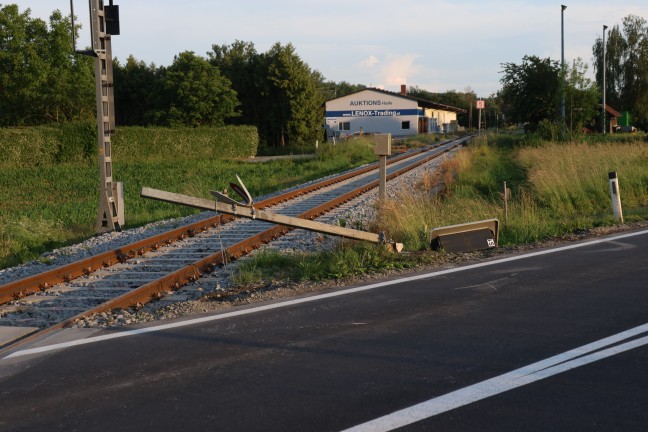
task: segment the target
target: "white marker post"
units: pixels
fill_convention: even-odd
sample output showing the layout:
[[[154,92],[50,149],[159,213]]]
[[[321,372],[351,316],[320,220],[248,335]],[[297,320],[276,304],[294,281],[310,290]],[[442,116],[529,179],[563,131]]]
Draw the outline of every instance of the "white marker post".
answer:
[[[612,202],[614,217],[622,223],[623,223],[623,217],[618,180],[617,172],[610,172],[609,175],[610,190]]]

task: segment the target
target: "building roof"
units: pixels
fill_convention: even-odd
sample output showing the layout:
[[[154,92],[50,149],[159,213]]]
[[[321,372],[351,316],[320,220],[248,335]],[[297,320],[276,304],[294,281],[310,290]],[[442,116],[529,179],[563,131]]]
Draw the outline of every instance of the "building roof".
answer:
[[[607,114],[608,113],[614,117],[621,117],[622,115],[622,114],[606,104],[605,106]]]
[[[359,93],[367,90],[376,92],[392,96],[395,96],[410,100],[416,101],[420,107],[439,110],[458,113],[466,113],[467,111],[463,109],[439,103],[399,93],[371,87],[369,87],[346,95],[338,98],[331,99],[328,101],[342,98],[350,95]]]

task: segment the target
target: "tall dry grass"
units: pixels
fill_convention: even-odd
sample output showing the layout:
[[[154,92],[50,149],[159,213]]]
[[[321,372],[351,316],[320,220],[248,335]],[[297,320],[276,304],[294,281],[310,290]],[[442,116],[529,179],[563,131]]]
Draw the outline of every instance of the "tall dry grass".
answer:
[[[431,228],[497,217],[501,223],[500,244],[528,243],[582,229],[615,223],[611,210],[608,173],[617,170],[626,220],[648,220],[648,144],[639,141],[635,142],[589,144],[577,143],[566,144],[548,143],[538,146],[511,146],[505,138],[499,146],[497,138],[488,137],[474,143],[443,163],[439,179],[447,185],[447,192],[440,196],[431,194],[432,180],[424,175],[417,187],[403,192],[381,204],[376,221],[377,228],[385,231],[395,240],[404,243],[407,249],[421,249],[428,246],[428,234]],[[508,203],[508,215],[505,219],[501,187],[504,180],[513,191]]]
[[[614,171],[618,172],[621,194],[625,207],[639,207],[648,205],[648,144],[641,142],[621,144],[606,143],[600,144],[590,144],[576,143],[568,145],[550,144],[541,148],[521,148],[517,156],[518,162],[528,170],[528,180],[541,203],[549,207],[559,209],[565,214],[592,214],[608,211],[610,199],[608,173]]]
[[[493,157],[483,143],[460,150],[451,157],[446,157],[438,169],[438,175],[428,172],[424,174],[414,188],[404,190],[391,199],[381,202],[375,223],[375,228],[385,232],[391,238],[404,243],[407,250],[416,250],[426,248],[429,242],[429,232],[432,228],[475,220],[492,218],[500,215],[501,209],[497,204],[466,187],[462,188],[458,181],[463,174],[470,172],[479,174],[479,170],[475,170],[475,163],[485,156]],[[435,187],[440,184],[445,185],[446,191],[438,195]]]

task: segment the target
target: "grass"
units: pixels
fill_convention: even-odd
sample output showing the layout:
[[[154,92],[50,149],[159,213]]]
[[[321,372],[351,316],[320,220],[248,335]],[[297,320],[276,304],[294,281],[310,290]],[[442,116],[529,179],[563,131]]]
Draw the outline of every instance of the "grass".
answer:
[[[427,234],[430,228],[497,217],[503,223],[500,235],[500,244],[508,245],[528,243],[581,230],[615,223],[612,215],[608,179],[608,172],[617,170],[626,220],[644,220],[648,218],[648,146],[643,140],[611,142],[608,136],[603,143],[590,142],[558,143],[530,141],[524,136],[485,136],[476,141],[456,156],[443,164],[442,170],[448,189],[445,196],[431,196],[423,181],[416,190],[405,191],[381,207],[376,228],[387,231],[393,239],[404,243],[407,250],[427,248]],[[513,190],[509,203],[508,216],[505,220],[501,190],[503,180]]]
[[[500,245],[513,245],[529,243],[589,228],[614,224],[609,197],[608,172],[617,170],[626,220],[648,220],[648,145],[645,138],[621,136],[620,142],[607,135],[599,142],[590,137],[578,142],[556,143],[521,134],[484,135],[441,164],[440,177],[448,188],[441,197],[431,192],[438,179],[426,174],[416,186],[381,204],[377,219],[371,223],[370,230],[386,232],[391,239],[405,244],[406,251],[427,250],[429,230],[435,227],[493,218],[501,220]],[[254,197],[375,160],[371,138],[332,145],[322,144],[315,159],[283,160],[253,165],[244,161],[211,159],[190,160],[178,155],[167,162],[114,162],[115,174],[125,185],[127,225],[134,226],[165,218],[187,215],[195,210],[138,198],[140,187],[145,186],[208,198],[210,189],[223,189],[239,173]],[[35,258],[40,252],[92,236],[96,214],[98,168],[90,165],[68,164],[21,170],[8,168],[0,171],[0,206],[0,268]],[[383,247],[343,241],[335,250],[314,254],[283,254],[271,251],[261,252],[240,267],[233,280],[240,285],[252,285],[269,280],[310,280],[343,279],[379,270],[408,268],[434,258],[435,254],[390,254]],[[501,189],[503,180],[512,191],[505,219]],[[436,141],[436,137],[418,137],[407,142],[406,146],[424,145]]]
[[[383,246],[364,243],[350,242],[340,242],[337,247],[332,250],[318,253],[303,253],[287,254],[272,250],[266,250],[255,254],[253,258],[241,264],[232,278],[233,284],[241,286],[252,286],[274,280],[285,281],[289,280],[298,282],[307,280],[318,281],[336,279],[347,279],[351,277],[389,269],[398,269],[411,268],[419,262],[416,258],[411,256],[394,254]]]
[[[198,211],[189,208],[139,198],[139,192],[143,186],[202,197],[210,197],[209,191],[226,189],[237,173],[241,177],[253,196],[259,196],[304,182],[346,170],[352,167],[375,161],[370,140],[360,140],[332,146],[328,144],[322,144],[315,159],[280,160],[263,163],[251,163],[240,160],[195,159],[181,151],[170,156],[166,162],[121,160],[115,155],[113,166],[115,180],[124,182],[126,229],[162,219],[185,216]],[[26,168],[3,167],[0,172],[0,268],[5,268],[37,258],[41,253],[92,237],[97,214],[99,174],[97,164],[69,163]]]
[[[430,174],[423,175],[414,189],[405,190],[393,199],[385,201],[380,206],[377,220],[372,222],[371,231],[385,231],[391,239],[404,243],[407,251],[424,251],[429,248],[429,231],[435,227],[493,218],[501,220],[500,245],[516,245],[530,243],[584,229],[615,223],[611,214],[607,172],[618,170],[627,220],[648,220],[648,147],[643,140],[613,142],[608,136],[601,142],[591,141],[562,144],[541,141],[536,138],[518,134],[480,137],[468,147],[442,162],[439,177],[448,187],[444,195],[433,194],[432,189],[439,180]],[[347,242],[333,250],[322,253],[289,255],[271,251],[259,253],[240,267],[233,281],[242,286],[253,286],[275,280],[312,280],[343,279],[374,271],[409,267],[444,259],[444,254],[419,253],[398,255],[387,253],[379,246]],[[504,180],[512,191],[505,219],[501,190]]]

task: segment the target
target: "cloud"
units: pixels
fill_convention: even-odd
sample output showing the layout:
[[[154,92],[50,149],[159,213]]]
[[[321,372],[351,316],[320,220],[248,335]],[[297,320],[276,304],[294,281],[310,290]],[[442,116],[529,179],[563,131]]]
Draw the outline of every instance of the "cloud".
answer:
[[[400,55],[393,55],[388,60],[381,68],[379,78],[386,86],[397,86],[401,84],[405,84],[409,81],[413,80],[423,72],[424,68],[414,62],[422,56],[415,54],[402,54]]]
[[[372,68],[381,61],[376,57],[377,56],[371,55],[369,57],[363,60],[358,64],[363,67],[368,68]]]
[[[353,73],[353,68],[357,74],[362,74],[364,78],[362,82],[367,83],[371,86],[379,88],[399,88],[401,84],[406,84],[409,82],[416,82],[421,76],[425,68],[416,62],[423,56],[418,54],[408,53],[404,54],[387,52],[380,55],[384,60],[379,59],[376,55],[372,54],[356,64],[351,70],[347,70],[347,73]]]

